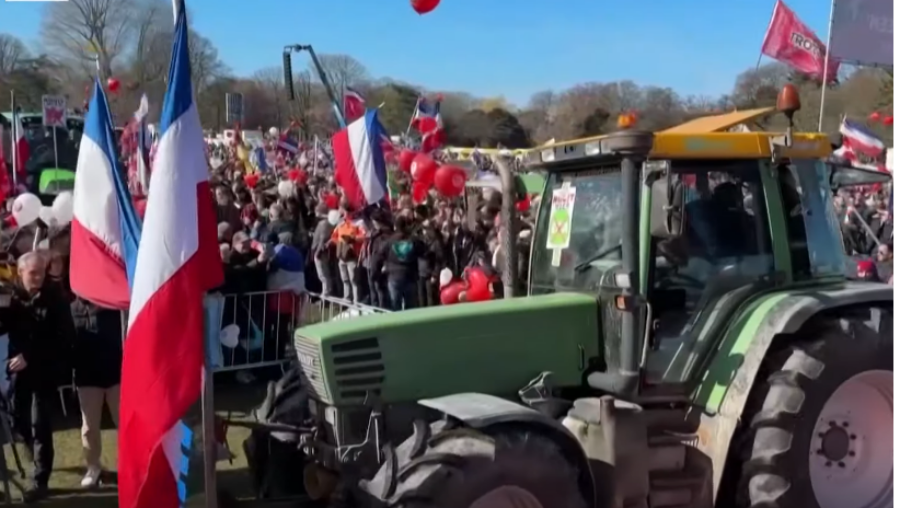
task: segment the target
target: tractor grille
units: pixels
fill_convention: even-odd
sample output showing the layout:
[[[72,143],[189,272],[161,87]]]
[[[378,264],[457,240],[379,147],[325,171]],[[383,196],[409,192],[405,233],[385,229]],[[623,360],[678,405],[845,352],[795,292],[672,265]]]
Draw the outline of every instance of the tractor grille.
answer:
[[[329,400],[323,374],[321,357],[318,343],[309,340],[299,334],[295,336],[295,349],[298,356],[299,363],[306,379],[306,386],[312,396],[319,401],[327,401]]]
[[[335,381],[339,397],[344,401],[363,401],[367,395],[379,397],[385,377],[385,371],[378,338],[367,338],[330,345]]]

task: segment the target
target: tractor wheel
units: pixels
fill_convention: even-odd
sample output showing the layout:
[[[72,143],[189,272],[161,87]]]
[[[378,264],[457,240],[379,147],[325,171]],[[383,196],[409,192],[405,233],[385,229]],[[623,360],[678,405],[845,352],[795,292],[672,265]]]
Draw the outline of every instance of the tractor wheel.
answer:
[[[363,489],[385,506],[393,508],[589,508],[580,490],[578,470],[552,441],[538,434],[528,432],[491,435],[467,428],[446,429],[443,421],[430,426],[419,421],[414,435],[398,447],[395,453],[386,453],[385,462],[372,480],[363,483]]]
[[[744,465],[737,506],[756,508],[883,508],[893,507],[893,364],[892,311],[885,309],[869,309],[870,318],[843,318],[826,322],[815,330],[805,333],[788,347],[770,354],[749,399],[756,402],[756,412],[748,422],[749,427],[743,451]]]

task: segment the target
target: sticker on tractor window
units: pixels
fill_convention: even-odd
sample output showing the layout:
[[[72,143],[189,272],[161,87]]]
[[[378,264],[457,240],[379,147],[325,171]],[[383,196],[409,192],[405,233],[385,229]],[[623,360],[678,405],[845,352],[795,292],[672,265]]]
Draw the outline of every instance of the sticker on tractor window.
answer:
[[[571,187],[568,182],[565,182],[560,189],[554,190],[552,194],[552,199],[549,217],[549,226],[546,249],[560,251],[569,247],[571,236],[571,230],[576,191],[576,187]]]

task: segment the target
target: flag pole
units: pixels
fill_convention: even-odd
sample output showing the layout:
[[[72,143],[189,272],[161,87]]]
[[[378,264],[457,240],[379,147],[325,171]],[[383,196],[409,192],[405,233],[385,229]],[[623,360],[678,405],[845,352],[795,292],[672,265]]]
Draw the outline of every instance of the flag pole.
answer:
[[[755,72],[759,70],[763,56],[764,56],[763,49],[765,45],[766,40],[774,22],[778,9],[781,0],[776,0],[773,5],[773,9],[772,14],[770,18],[770,22],[764,35],[763,43],[761,47],[755,68]]]
[[[406,140],[409,136],[409,133],[411,129],[412,122],[415,118],[416,113],[422,100],[422,96],[418,97],[416,102],[407,127],[404,137]]]
[[[823,128],[826,93],[829,80],[828,72],[829,68],[833,26],[834,22],[835,4],[835,0],[832,0],[831,5],[829,19],[828,37],[823,64],[823,72],[819,111],[818,122],[818,131],[822,132]]]
[[[12,167],[13,187],[17,189],[18,185],[18,155],[17,144],[18,134],[17,129],[15,92],[14,89],[10,91],[10,96],[12,117],[11,134],[10,142]]]

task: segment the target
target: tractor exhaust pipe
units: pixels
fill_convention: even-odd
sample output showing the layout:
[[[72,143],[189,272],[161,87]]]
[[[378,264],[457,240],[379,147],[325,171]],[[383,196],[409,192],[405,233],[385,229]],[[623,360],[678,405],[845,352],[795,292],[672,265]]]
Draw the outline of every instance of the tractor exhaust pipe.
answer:
[[[502,263],[501,270],[504,298],[513,298],[515,294],[515,286],[518,269],[518,251],[517,247],[518,231],[518,222],[515,209],[516,187],[515,178],[509,164],[509,159],[498,154],[494,157],[493,164],[497,169],[500,177],[502,201],[501,208],[501,224],[499,233],[500,251]]]

